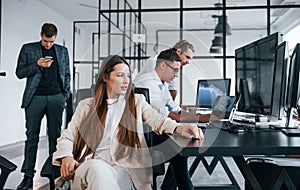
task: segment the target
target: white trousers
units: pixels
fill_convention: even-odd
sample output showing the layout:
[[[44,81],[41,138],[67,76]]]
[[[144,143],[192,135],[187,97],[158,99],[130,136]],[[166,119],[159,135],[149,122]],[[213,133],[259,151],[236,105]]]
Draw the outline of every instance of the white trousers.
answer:
[[[131,180],[129,175],[125,168],[121,167],[117,165],[113,165],[113,166],[106,162],[102,160],[98,159],[91,159],[81,164],[77,169],[76,168],[74,179],[71,185],[71,190],[80,190],[84,189],[91,190],[129,190],[131,189]]]

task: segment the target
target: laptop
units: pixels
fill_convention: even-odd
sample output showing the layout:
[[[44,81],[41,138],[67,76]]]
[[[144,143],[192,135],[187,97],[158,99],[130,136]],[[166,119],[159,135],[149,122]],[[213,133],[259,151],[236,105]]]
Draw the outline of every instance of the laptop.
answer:
[[[218,96],[215,101],[212,107],[212,114],[217,116],[220,119],[216,121],[212,121],[212,119],[209,123],[209,126],[216,127],[223,129],[224,129],[228,128],[228,123],[233,123],[233,118],[235,114],[238,104],[240,100],[240,96],[238,99],[236,96],[227,96],[223,95],[225,96]]]
[[[231,83],[231,79],[227,78],[225,79],[199,79],[198,82],[196,92],[196,101],[195,105],[180,105],[183,107],[187,107],[185,108],[189,111],[194,110],[196,109],[196,113],[206,114],[207,113],[211,113],[211,109],[214,102],[217,96],[224,95],[229,95]],[[207,123],[198,123],[198,127],[205,127],[209,124]]]
[[[198,80],[197,88],[196,101],[196,107],[207,108],[212,108],[213,104],[215,101],[217,96],[226,95],[228,96],[230,91],[231,81],[231,79],[206,79],[204,80]]]

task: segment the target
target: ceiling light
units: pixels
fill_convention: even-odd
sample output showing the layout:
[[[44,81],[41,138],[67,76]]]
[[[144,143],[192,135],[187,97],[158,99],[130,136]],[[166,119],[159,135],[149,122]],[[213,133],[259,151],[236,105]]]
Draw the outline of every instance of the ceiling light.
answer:
[[[214,32],[215,36],[217,36],[222,37],[223,35],[223,15],[219,15],[221,16],[218,16],[218,23],[216,27]],[[228,23],[227,22],[227,16],[225,16],[226,26],[226,35],[231,35],[231,29]]]
[[[209,53],[221,54],[222,53],[222,49],[221,48],[217,49],[213,48],[210,48]]]
[[[211,48],[214,49],[218,49],[223,48],[223,38],[221,37],[216,36],[212,41],[212,45]]]
[[[209,51],[210,53],[214,53],[218,54],[222,53],[223,43],[223,38],[221,37],[216,37],[212,40],[212,44]]]

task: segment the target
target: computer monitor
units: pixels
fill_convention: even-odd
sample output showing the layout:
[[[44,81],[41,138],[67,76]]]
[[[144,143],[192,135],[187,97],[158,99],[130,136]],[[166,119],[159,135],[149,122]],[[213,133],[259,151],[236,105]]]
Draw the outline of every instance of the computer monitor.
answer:
[[[249,112],[249,110],[247,109],[251,108],[250,101],[250,95],[248,83],[247,79],[241,78],[240,77],[239,86],[239,97],[241,97],[240,102],[238,106],[238,110],[244,112]]]
[[[289,72],[289,76],[287,86],[286,103],[287,111],[286,128],[291,128],[295,127],[294,122],[292,122],[294,114],[293,114],[295,109],[297,108],[299,96],[300,94],[300,82],[299,78],[300,72],[300,43],[298,43],[295,47],[292,54],[290,59]]]
[[[284,115],[285,105],[285,98],[287,86],[287,82],[288,66],[289,65],[288,58],[288,52],[287,43],[283,42],[276,48],[275,53],[275,61],[274,72],[273,83],[272,98],[271,103],[272,101],[270,115],[273,116],[277,117],[278,120],[281,120],[283,115]]]
[[[211,108],[217,96],[227,95],[228,96],[230,92],[231,79],[209,79],[205,80],[198,80],[197,90],[196,101],[196,106],[199,107]]]
[[[270,114],[271,109],[272,87],[273,79],[274,75],[275,57],[275,52],[276,48],[282,41],[282,35],[279,33],[275,33],[245,45],[235,50],[235,66],[236,96],[239,96],[240,92],[239,89],[240,85],[239,83],[241,78],[246,79],[247,81],[250,94],[250,107],[244,108],[246,110],[251,113],[258,114]]]

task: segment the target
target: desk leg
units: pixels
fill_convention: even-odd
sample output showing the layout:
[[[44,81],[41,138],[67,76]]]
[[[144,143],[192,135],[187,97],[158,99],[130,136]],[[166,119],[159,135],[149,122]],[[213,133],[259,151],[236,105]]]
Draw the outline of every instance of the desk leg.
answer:
[[[192,176],[193,175],[201,160],[205,158],[202,156],[197,156],[193,162],[189,169],[189,174],[191,178]]]
[[[252,171],[250,167],[247,165],[245,160],[243,156],[232,156],[234,160],[240,171],[244,177],[244,179],[248,181],[250,185],[253,190],[262,190],[262,189]]]
[[[209,164],[204,156],[197,156],[190,167],[189,172],[191,178],[200,162],[201,160],[207,172],[208,172],[211,176],[219,161],[220,162],[228,177],[231,182],[231,184],[220,184],[206,185],[198,187],[195,187],[195,190],[202,189],[200,190],[211,189],[223,189],[221,190],[228,189],[240,189],[240,188],[231,171],[230,170],[230,169],[222,156],[214,156],[213,159],[210,164]]]

